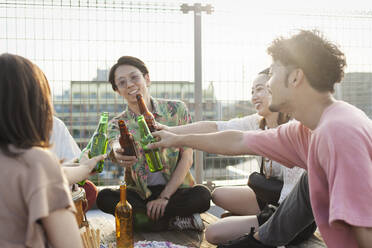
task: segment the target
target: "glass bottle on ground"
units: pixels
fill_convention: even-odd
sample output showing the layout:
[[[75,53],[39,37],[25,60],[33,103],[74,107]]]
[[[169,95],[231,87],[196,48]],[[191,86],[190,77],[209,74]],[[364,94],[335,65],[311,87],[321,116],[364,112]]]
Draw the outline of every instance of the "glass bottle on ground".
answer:
[[[126,199],[126,193],[127,187],[124,181],[120,186],[120,200],[116,206],[115,211],[116,236],[117,244],[117,248],[133,248],[134,246],[133,222],[132,208]]]

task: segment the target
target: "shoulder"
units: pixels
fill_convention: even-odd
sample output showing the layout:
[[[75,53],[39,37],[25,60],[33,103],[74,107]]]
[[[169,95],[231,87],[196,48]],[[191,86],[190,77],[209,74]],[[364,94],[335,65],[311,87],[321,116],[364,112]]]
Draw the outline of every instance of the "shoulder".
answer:
[[[311,130],[298,121],[294,120],[291,120],[291,121],[281,125],[276,128],[276,131],[277,129],[279,133],[284,134],[290,136],[294,136],[294,137],[298,136],[303,137],[301,136],[306,136],[306,137],[311,134]]]
[[[63,121],[57,117],[55,116],[53,116],[53,126],[55,125],[57,127],[64,127],[65,125]]]
[[[61,166],[57,158],[49,149],[45,149],[38,147],[34,147],[24,151],[17,159],[19,163],[23,164],[23,171],[24,185],[29,188],[36,189],[43,186],[43,185],[47,185],[51,182],[59,182],[63,181],[63,174]]]
[[[35,167],[40,167],[40,169],[44,169],[52,171],[56,169],[60,168],[59,161],[58,163],[58,158],[51,152],[47,149],[45,149],[38,147],[34,147],[32,148],[27,150],[22,156],[26,161],[29,164],[35,169]]]
[[[348,141],[345,143],[350,143],[354,140],[357,140],[359,136],[359,138],[372,138],[372,121],[368,118],[364,112],[357,108],[345,102],[338,101],[325,110],[317,127],[315,130],[316,137],[322,140],[327,140],[331,139],[333,140]]]
[[[53,124],[52,133],[52,137],[55,136],[55,137],[63,134],[67,132],[68,132],[67,128],[64,122],[57,117],[55,116],[53,116]]]
[[[169,118],[178,117],[182,118],[186,115],[188,115],[188,110],[186,105],[183,101],[177,100],[159,99],[155,99],[157,106],[158,111],[163,115],[167,115]]]
[[[314,136],[312,139],[312,143],[317,150],[317,153],[321,161],[333,160],[337,157],[344,162],[357,159],[368,158],[371,150],[372,150],[372,121],[362,112],[352,106],[347,106],[350,104],[343,103],[324,113],[318,126],[314,131]]]
[[[184,102],[180,100],[176,100],[162,99],[157,98],[155,100],[159,106],[168,108],[168,109],[172,108],[176,108],[178,109],[182,108],[183,109],[187,108],[185,103]]]

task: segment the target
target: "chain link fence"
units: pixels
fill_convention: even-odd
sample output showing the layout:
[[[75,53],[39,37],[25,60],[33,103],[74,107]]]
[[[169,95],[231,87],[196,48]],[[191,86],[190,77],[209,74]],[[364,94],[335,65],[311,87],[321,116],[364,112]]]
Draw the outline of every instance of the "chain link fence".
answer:
[[[182,14],[180,7],[183,3],[194,4],[190,1],[115,1],[83,0],[79,1],[65,0],[2,0],[0,4],[0,52],[14,53],[28,58],[37,64],[45,73],[51,85],[56,115],[62,119],[82,149],[94,131],[101,111],[108,111],[112,117],[124,110],[125,102],[112,91],[111,86],[107,81],[108,70],[120,56],[129,55],[141,58],[148,66],[153,83],[150,89],[153,96],[162,98],[179,99],[185,101],[193,115],[195,110],[194,101],[194,69],[193,14]],[[311,10],[269,7],[262,5],[254,6],[248,1],[219,1],[201,1],[202,4],[212,4],[214,11],[211,15],[202,14],[202,56],[203,120],[225,120],[254,113],[251,101],[251,81],[258,72],[270,65],[270,60],[265,51],[269,43],[279,35],[287,35],[299,29],[320,29],[329,39],[339,43],[347,58],[348,66],[344,82],[338,85],[335,96],[356,105],[372,117],[372,89],[371,85],[372,69],[372,41],[372,9],[336,10],[332,8],[315,8]],[[204,153],[204,179],[227,184],[241,184],[245,182],[250,171],[257,170],[257,162],[250,156],[230,157]],[[101,185],[116,184],[123,172],[114,165],[107,162],[104,172],[94,180]]]

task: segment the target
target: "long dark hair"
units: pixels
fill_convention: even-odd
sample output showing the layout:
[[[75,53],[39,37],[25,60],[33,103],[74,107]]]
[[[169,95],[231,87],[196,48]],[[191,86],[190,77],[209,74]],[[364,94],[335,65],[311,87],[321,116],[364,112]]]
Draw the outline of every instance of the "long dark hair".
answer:
[[[9,150],[9,145],[11,144],[18,148],[28,149],[34,146],[43,147],[50,147],[49,140],[53,123],[53,110],[49,85],[44,73],[34,64],[27,59],[20,56],[9,54],[2,54],[0,57],[0,97],[3,103],[0,109],[0,148],[7,156],[17,156],[19,153]]]

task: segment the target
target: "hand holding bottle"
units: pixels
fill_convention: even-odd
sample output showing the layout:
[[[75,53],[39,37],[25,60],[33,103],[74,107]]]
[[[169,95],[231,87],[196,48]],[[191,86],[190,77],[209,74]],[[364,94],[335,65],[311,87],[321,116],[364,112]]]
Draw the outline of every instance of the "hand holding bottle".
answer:
[[[158,141],[150,144],[148,146],[149,149],[162,148],[177,147],[181,146],[180,144],[180,140],[182,137],[182,135],[177,135],[167,131],[163,130],[159,131],[157,131],[152,133],[153,137],[157,138]]]
[[[66,177],[70,185],[76,183],[81,182],[81,181],[86,179],[91,175],[97,173],[93,171],[95,167],[98,162],[103,160],[106,159],[107,155],[103,154],[104,155],[100,155],[90,158],[92,159],[85,159],[81,161],[79,162],[81,163],[69,163],[66,167],[66,164],[62,167]]]
[[[85,180],[88,176],[88,174],[91,175],[96,173],[94,170],[96,165],[98,162],[103,160],[107,158],[107,154],[102,154],[104,155],[99,155],[91,158],[89,159],[84,160],[80,162],[80,167],[86,170],[86,177],[84,178]]]
[[[131,167],[138,161],[136,156],[131,156],[125,155],[124,156],[125,152],[124,148],[121,147],[118,141],[115,141],[112,146],[113,148],[113,152],[116,160],[119,165],[126,168]]]
[[[170,128],[166,125],[162,124],[158,122],[155,122],[155,126],[156,130],[163,130],[168,131],[169,129]]]

